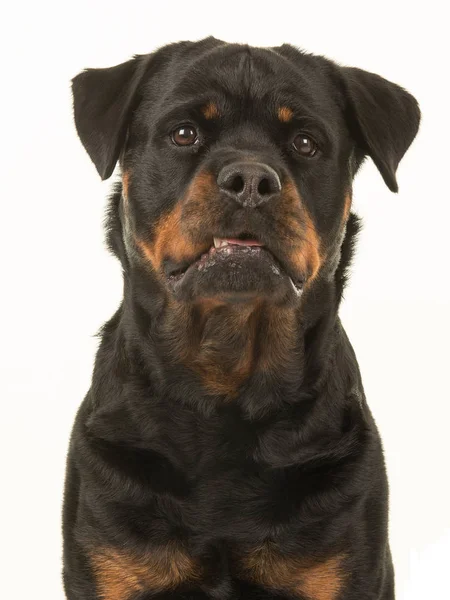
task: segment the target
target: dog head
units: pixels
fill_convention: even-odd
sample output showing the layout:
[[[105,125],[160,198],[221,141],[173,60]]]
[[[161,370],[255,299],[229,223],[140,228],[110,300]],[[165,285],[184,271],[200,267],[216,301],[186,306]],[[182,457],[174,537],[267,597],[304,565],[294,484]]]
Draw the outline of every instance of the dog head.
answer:
[[[416,134],[421,116],[415,99],[402,88],[374,74],[353,68],[343,68],[320,56],[306,54],[289,45],[270,48],[257,48],[210,39],[174,44],[108,69],[89,69],[73,78],[75,123],[82,142],[103,179],[110,177],[118,160],[121,165],[120,242],[123,246],[123,263],[143,266],[165,292],[178,301],[205,301],[235,302],[260,297],[274,303],[300,302],[302,289],[337,267],[339,250],[351,206],[352,179],[366,156],[371,157],[389,188],[397,192],[396,167]]]

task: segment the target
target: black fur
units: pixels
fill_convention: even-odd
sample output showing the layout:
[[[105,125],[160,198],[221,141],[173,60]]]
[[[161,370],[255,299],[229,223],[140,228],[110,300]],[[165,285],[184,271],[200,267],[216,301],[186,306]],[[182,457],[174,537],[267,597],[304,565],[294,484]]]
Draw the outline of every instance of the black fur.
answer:
[[[174,44],[109,69],[89,69],[73,80],[75,122],[80,137],[102,178],[110,177],[119,159],[123,173],[132,174],[125,194],[117,183],[108,208],[106,224],[108,247],[122,261],[125,297],[115,315],[102,327],[91,387],[77,414],[68,455],[64,512],[64,583],[68,600],[226,599],[393,600],[393,571],[387,536],[388,491],[380,437],[366,402],[355,354],[337,316],[360,223],[353,213],[346,219],[345,198],[351,196],[351,182],[365,156],[371,156],[391,191],[397,191],[395,169],[417,132],[420,117],[417,103],[408,92],[372,73],[340,66],[287,45],[270,49],[257,49],[211,39]],[[281,274],[258,263],[230,280],[227,263],[214,267],[211,276],[187,270],[182,284],[173,284],[172,272],[187,267],[167,256],[159,271],[143,256],[139,241],[154,249],[158,224],[165,221],[203,171],[215,178],[223,165],[249,155],[278,171],[284,188],[292,181],[317,233],[324,258],[316,277],[292,264],[289,253],[296,234],[286,228],[289,219],[297,218],[297,207],[279,199],[247,212],[215,193],[196,206],[194,218],[186,212],[180,228],[193,247],[213,238],[253,234],[278,257]],[[254,335],[251,366],[233,395],[212,391],[192,362],[180,359],[182,343],[199,349],[196,358],[235,376],[235,364],[245,352],[247,331]],[[171,585],[155,574],[154,560],[174,545],[188,556],[201,575],[176,581],[169,559],[157,558]],[[319,154],[309,159],[293,154],[291,140],[298,131],[305,131],[319,142]],[[188,121],[202,133],[196,147],[175,147],[169,132]],[[246,555],[267,547],[272,555],[250,577],[241,564]],[[242,328],[231,325],[252,297],[260,302]],[[192,103],[217,103],[219,118],[206,119]],[[277,123],[276,111],[279,106],[293,107],[293,122]],[[226,299],[219,307],[203,314],[203,298]],[[273,346],[276,369],[262,366],[261,359]],[[199,230],[183,231],[183,224],[200,221]],[[294,294],[291,279],[304,287],[302,295]],[[110,553],[118,558],[115,566],[101,561]],[[269,333],[268,322],[274,317],[280,328]],[[237,286],[230,295],[223,292],[231,280]],[[283,335],[292,338],[287,355]]]

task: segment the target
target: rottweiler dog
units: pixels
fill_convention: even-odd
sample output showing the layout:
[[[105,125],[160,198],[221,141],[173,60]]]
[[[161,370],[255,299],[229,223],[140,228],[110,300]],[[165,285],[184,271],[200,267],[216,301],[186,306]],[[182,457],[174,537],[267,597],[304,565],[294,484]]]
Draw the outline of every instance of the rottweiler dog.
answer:
[[[123,302],[103,328],[90,388],[76,416],[68,454],[63,516],[65,589],[68,600],[288,600],[393,600],[394,576],[388,540],[388,488],[381,441],[366,401],[355,354],[337,315],[360,222],[352,210],[352,180],[367,155],[373,160],[390,190],[397,192],[396,168],[418,131],[421,111],[409,92],[377,75],[301,51],[289,44],[268,48],[226,43],[212,37],[200,41],[174,43],[111,68],[86,70],[73,79],[74,113],[78,135],[103,180],[110,177],[118,162],[121,170],[107,207],[107,245],[122,264],[124,284]]]

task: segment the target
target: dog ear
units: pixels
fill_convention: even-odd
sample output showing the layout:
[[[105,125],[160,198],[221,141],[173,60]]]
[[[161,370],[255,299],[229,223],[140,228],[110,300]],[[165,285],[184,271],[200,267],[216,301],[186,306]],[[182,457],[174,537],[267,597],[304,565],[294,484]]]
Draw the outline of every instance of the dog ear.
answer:
[[[128,125],[133,109],[137,103],[137,90],[147,70],[150,55],[136,56],[129,61],[110,68],[87,69],[72,79],[75,124],[80,139],[103,180],[110,177],[114,169],[125,141]]]
[[[397,192],[396,170],[400,161],[413,140],[417,133],[420,121],[420,112],[416,99],[409,93],[401,87],[375,74],[357,68],[341,67],[347,100],[347,115],[351,133],[363,153],[370,156],[380,172],[386,184],[392,192]]]

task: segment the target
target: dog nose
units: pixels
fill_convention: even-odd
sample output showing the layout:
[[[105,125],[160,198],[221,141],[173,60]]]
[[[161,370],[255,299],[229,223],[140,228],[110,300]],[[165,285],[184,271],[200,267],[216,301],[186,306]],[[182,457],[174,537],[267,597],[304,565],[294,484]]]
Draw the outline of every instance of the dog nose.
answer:
[[[280,179],[275,170],[266,164],[250,162],[236,162],[222,168],[217,178],[217,183],[219,188],[238,203],[245,207],[255,207],[260,205],[269,200],[281,191],[281,184]]]

